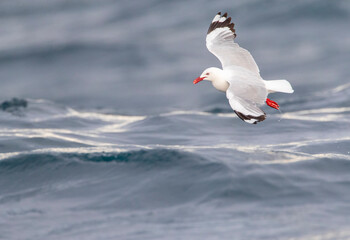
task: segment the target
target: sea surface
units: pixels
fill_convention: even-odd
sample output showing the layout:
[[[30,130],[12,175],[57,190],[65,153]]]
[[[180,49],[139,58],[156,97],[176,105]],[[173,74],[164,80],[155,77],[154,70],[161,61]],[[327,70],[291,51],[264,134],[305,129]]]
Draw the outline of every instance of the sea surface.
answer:
[[[316,240],[350,239],[350,1],[302,0],[291,1],[243,0],[206,1],[116,0],[1,0],[0,5],[0,239],[9,240],[106,240],[165,240],[237,239],[242,240]],[[237,42],[252,53],[264,79],[288,79],[295,89],[294,94],[272,94],[268,97],[280,104],[281,111],[263,106],[268,119],[255,125],[244,123],[232,111],[224,94],[217,91],[207,82],[192,84],[205,68],[213,66],[220,67],[219,61],[207,51],[205,44],[206,30],[218,11],[228,12],[236,24]]]

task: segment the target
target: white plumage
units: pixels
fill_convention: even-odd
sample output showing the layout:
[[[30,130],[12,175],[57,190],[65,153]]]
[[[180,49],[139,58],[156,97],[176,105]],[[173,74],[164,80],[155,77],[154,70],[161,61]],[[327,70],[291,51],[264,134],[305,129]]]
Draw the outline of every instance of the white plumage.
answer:
[[[215,55],[220,61],[222,65],[222,69],[212,67],[205,70],[200,77],[193,81],[195,84],[203,80],[211,81],[214,87],[220,91],[224,91],[229,101],[230,106],[239,117],[246,122],[255,124],[266,119],[266,114],[258,107],[266,102],[270,106],[277,109],[279,108],[277,103],[267,98],[268,93],[276,92],[293,93],[293,90],[289,82],[285,80],[280,80],[266,81],[261,78],[259,69],[251,54],[245,49],[240,47],[234,40],[236,36],[234,27],[234,23],[231,23],[231,18],[227,16],[227,12],[222,16],[219,12],[214,18],[208,30],[206,41],[206,45],[209,51]]]

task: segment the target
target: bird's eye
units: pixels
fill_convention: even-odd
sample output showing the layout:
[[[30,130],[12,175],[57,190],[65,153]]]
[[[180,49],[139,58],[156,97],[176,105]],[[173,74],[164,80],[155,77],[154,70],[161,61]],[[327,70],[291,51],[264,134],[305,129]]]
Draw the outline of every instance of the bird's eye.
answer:
[[[209,73],[206,73],[206,75],[209,75]]]

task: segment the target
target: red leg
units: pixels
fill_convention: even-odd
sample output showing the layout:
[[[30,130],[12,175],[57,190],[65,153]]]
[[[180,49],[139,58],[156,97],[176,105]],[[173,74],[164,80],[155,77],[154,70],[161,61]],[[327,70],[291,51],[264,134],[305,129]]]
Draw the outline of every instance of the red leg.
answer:
[[[279,109],[279,105],[274,101],[271,100],[267,98],[266,100],[266,104],[269,106],[278,110]]]

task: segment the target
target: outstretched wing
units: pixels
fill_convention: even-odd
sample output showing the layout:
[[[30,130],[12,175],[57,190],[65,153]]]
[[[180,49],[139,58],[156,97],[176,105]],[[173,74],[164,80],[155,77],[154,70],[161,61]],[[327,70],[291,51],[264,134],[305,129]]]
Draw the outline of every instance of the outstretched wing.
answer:
[[[214,18],[210,26],[209,27],[206,39],[206,45],[209,51],[215,55],[220,61],[222,65],[223,69],[230,66],[239,66],[249,70],[259,75],[259,69],[256,63],[250,53],[246,49],[242,48],[236,43],[233,42],[236,36],[234,27],[234,23],[231,23],[231,17],[227,18],[227,12],[222,17],[220,11]]]
[[[228,80],[229,86],[226,92],[226,97],[228,98],[230,105],[237,115],[243,120],[248,123],[256,124],[258,122],[265,120],[266,114],[257,106],[259,106],[265,103],[268,92],[267,91],[264,82],[252,72],[239,67],[232,67],[232,69],[229,67],[227,72],[231,74]]]
[[[227,91],[227,96],[230,105],[239,118],[246,122],[251,124],[255,124],[258,122],[265,120],[266,116],[265,112],[264,112],[252,102],[248,100],[245,100],[237,96],[235,96]]]

